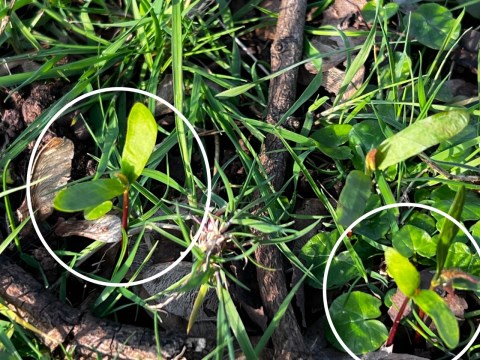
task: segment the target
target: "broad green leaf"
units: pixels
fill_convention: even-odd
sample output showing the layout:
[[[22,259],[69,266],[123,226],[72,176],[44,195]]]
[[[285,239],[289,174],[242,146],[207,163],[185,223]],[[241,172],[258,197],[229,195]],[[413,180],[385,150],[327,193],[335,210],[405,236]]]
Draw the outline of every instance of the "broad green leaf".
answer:
[[[326,155],[334,159],[342,160],[351,158],[351,150],[347,147],[342,145],[348,141],[348,136],[352,128],[352,126],[348,124],[337,124],[333,125],[328,125],[312,133],[311,137],[316,141],[316,147]]]
[[[128,117],[128,121],[126,137],[121,162],[121,171],[127,178],[130,184],[134,182],[139,177],[148,161],[153,151],[155,145],[157,134],[157,125],[155,119],[149,109],[144,105],[140,103],[136,103],[132,108]]]
[[[399,229],[399,231],[393,234],[392,242],[393,246],[399,253],[408,258],[416,254],[418,254],[424,257],[430,258],[434,256],[436,252],[437,246],[428,233],[424,230],[412,225],[408,224]]]
[[[108,200],[96,206],[88,208],[84,210],[84,218],[87,220],[95,220],[103,216],[107,213],[112,209],[113,205],[112,201]]]
[[[109,178],[107,179],[101,179],[75,184],[59,191],[53,202],[55,209],[64,212],[71,212],[82,211],[88,208],[96,207],[104,202],[122,194],[126,188],[118,178]]]
[[[427,233],[432,234],[436,231],[435,219],[429,215],[426,214],[418,211],[414,211],[409,217],[408,220],[408,224],[411,225],[415,226],[426,231]]]
[[[452,349],[456,348],[459,342],[459,327],[456,318],[450,309],[440,296],[435,292],[431,290],[419,290],[412,298],[415,303],[432,319],[436,327],[440,337],[448,348]]]
[[[381,301],[375,297],[366,293],[354,291],[353,292],[341,295],[333,301],[330,310],[332,321],[338,333],[343,341],[351,351],[357,354],[364,354],[378,349],[386,340],[388,336],[388,330],[382,322],[375,319],[381,316],[380,306],[382,305]],[[339,349],[343,350],[329,328],[326,334],[328,340]]]
[[[380,6],[379,13],[379,17],[385,20],[387,20],[396,14],[399,8],[399,4],[393,2],[392,3],[388,3],[383,6]],[[377,1],[369,1],[363,8],[361,12],[366,22],[371,23],[373,22],[375,17],[376,11]]]
[[[382,170],[407,159],[419,153],[452,137],[457,134],[466,127],[469,121],[469,114],[461,110],[452,110],[452,111],[440,113],[417,121],[403,130],[381,143],[376,154],[376,164],[378,169]]]
[[[456,234],[458,233],[459,229],[453,222],[447,219],[444,223],[441,231],[439,235],[439,239],[436,254],[437,252],[436,262],[437,260],[436,273],[436,277],[438,277],[444,266],[448,253],[449,248],[455,238]],[[465,201],[465,187],[461,186],[455,198],[449,211],[449,215],[451,215],[455,220],[460,220],[463,208]]]
[[[312,286],[318,288],[322,288],[318,284],[323,282],[326,264],[329,256],[339,236],[338,231],[334,231],[330,233],[321,232],[312,237],[302,248],[299,257],[304,260],[306,267],[314,266],[310,272],[319,280],[316,282],[307,278],[307,283]],[[358,276],[358,272],[348,251],[344,251],[334,257],[329,270],[328,286],[331,287],[342,285]]]
[[[390,224],[389,215],[388,211],[383,211],[373,215],[364,220],[353,229],[353,232],[367,237],[373,240],[379,240],[384,238],[387,233],[390,229]],[[368,200],[366,206],[365,213],[375,209],[382,205],[380,196],[377,194],[372,194]]]
[[[463,243],[455,242],[450,246],[446,261],[445,260],[444,268],[447,269],[453,268],[460,269],[468,273],[476,276],[480,276],[480,257],[477,253],[473,253],[467,245]]]
[[[435,202],[431,205],[436,208],[445,212],[448,212],[453,203],[456,193],[456,192],[445,185],[431,192],[431,199]],[[467,191],[465,195],[465,202],[463,210],[461,214],[461,220],[464,221],[472,220],[477,221],[480,217],[480,197],[475,193],[471,191]],[[433,216],[438,219],[442,219],[445,218],[441,215],[436,213],[432,213]]]
[[[352,170],[347,177],[345,185],[340,195],[337,210],[338,222],[342,225],[347,227],[362,215],[363,215],[369,198],[371,194],[371,179],[361,171],[357,170]]]
[[[385,252],[385,261],[387,265],[387,272],[395,281],[398,287],[403,294],[408,297],[412,297],[420,285],[420,274],[407,258],[402,255],[396,250],[392,248],[387,248]]]
[[[448,9],[438,4],[432,3],[427,3],[419,6],[415,11],[411,12],[409,33],[410,37],[416,38],[421,44],[434,49],[440,49],[447,36],[452,32],[449,44],[453,44],[454,40],[458,38],[460,29],[455,23],[457,23]],[[409,19],[409,15],[407,14],[404,18],[404,23],[408,25]]]

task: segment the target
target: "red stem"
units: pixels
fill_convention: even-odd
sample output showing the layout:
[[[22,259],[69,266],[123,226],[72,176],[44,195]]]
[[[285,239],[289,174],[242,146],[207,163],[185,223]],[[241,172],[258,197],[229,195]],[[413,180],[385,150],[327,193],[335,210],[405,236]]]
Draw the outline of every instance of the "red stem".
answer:
[[[128,225],[129,205],[129,191],[130,190],[126,189],[123,194],[123,204],[122,223],[122,228],[127,232]]]
[[[395,318],[393,325],[391,329],[385,346],[388,347],[392,345],[394,341],[398,327],[403,316],[406,306],[408,303],[410,299],[406,296],[405,299],[402,304]]]

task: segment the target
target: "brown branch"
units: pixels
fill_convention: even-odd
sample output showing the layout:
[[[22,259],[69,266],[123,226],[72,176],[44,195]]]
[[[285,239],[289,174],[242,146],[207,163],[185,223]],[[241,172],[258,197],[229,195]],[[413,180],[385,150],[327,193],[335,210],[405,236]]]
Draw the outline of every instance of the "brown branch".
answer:
[[[203,357],[205,348],[204,339],[186,338],[180,335],[160,333],[159,338],[161,349],[157,350],[154,332],[150,329],[116,323],[106,320],[96,318],[91,314],[72,307],[60,301],[47,291],[29,274],[20,267],[4,256],[0,255],[0,297],[15,314],[39,330],[43,334],[36,334],[45,345],[53,352],[61,345],[68,350],[73,351],[72,358],[79,359],[145,359],[171,359],[185,352],[184,356],[189,359]]]
[[[275,40],[272,45],[271,54],[271,60],[272,72],[285,68],[301,60],[303,40],[303,34],[306,10],[306,0],[282,0],[277,25]],[[259,283],[262,301],[267,314],[271,320],[287,295],[286,281],[283,269],[281,251],[275,246],[260,246],[255,253],[256,259],[265,269],[257,266],[257,279]],[[276,77],[271,80],[269,88],[269,100],[266,121],[271,124],[277,124],[281,117],[295,103],[297,76],[297,70],[295,69]],[[296,357],[300,354],[307,353],[303,340],[293,309],[290,305],[272,336],[276,358]],[[268,133],[261,149],[260,158],[274,190],[279,191],[282,187],[284,182],[286,166],[286,153],[281,140]]]

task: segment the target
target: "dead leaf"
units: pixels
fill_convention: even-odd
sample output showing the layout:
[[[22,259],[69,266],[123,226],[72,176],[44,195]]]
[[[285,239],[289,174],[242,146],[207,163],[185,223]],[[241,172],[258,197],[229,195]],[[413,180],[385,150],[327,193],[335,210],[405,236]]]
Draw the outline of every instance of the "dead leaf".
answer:
[[[98,219],[92,221],[86,220],[79,220],[73,219],[62,222],[55,227],[55,234],[62,237],[75,236],[79,236],[107,243],[115,243],[120,241],[122,237],[121,226],[121,220],[118,216],[107,214]]]
[[[72,164],[72,160],[74,155],[74,145],[72,141],[66,138],[54,137],[41,149],[36,158],[32,170],[32,176],[31,183],[41,182],[31,187],[31,192],[32,206],[35,212],[36,220],[40,222],[43,221],[53,213],[53,200],[58,191],[56,190],[65,185],[70,178]],[[28,216],[28,206],[27,208],[26,198],[17,211],[17,216],[21,222]]]

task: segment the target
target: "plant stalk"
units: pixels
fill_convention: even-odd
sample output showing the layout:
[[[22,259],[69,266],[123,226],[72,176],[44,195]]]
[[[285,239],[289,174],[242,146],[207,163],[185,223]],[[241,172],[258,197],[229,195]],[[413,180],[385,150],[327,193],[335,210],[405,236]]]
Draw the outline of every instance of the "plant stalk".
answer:
[[[392,327],[390,331],[389,336],[385,345],[387,347],[391,346],[393,344],[396,333],[398,329],[398,327],[403,316],[406,306],[411,298],[405,297],[405,299],[402,304],[396,316]]]
[[[128,225],[129,205],[129,190],[128,188],[124,190],[123,197],[123,201],[122,220],[122,227],[127,233]]]

